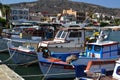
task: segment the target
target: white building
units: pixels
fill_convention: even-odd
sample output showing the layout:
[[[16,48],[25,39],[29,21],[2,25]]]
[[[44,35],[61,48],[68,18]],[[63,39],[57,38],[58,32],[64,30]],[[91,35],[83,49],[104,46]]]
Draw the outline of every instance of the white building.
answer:
[[[10,18],[12,21],[17,20],[26,19],[24,20],[29,20],[29,9],[24,8],[20,9],[22,8],[11,8],[11,15],[10,13],[11,17]]]
[[[2,15],[2,11],[0,9],[0,17],[4,17]]]

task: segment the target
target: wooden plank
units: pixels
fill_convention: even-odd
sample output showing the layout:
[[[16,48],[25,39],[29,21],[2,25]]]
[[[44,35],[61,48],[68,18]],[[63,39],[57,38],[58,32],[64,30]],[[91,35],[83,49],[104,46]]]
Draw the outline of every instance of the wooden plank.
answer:
[[[12,70],[7,66],[5,64],[1,64],[3,65],[0,65],[0,80],[26,80],[24,79]]]

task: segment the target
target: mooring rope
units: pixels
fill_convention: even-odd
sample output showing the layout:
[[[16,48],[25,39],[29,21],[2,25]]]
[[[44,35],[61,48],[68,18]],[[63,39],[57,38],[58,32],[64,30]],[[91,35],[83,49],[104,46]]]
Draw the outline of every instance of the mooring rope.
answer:
[[[15,49],[15,51],[11,54],[13,55],[9,55],[11,56],[7,59],[1,62],[1,64],[8,62],[10,60],[11,60],[15,53],[17,49]],[[8,50],[10,54],[9,43],[10,42],[7,42]]]
[[[52,62],[47,71],[45,75],[42,79],[43,80],[45,79],[50,70],[52,66],[53,62]]]
[[[71,72],[69,73],[59,73],[55,74],[57,73],[53,74],[46,74],[50,76],[55,75],[64,75],[73,74],[74,76],[75,72]],[[41,76],[39,77],[45,76],[43,74],[40,74],[36,75],[20,75],[23,77],[36,77]],[[46,78],[44,77],[45,78],[41,80],[43,80]]]
[[[29,62],[18,64],[7,64],[5,65],[12,66],[24,66],[22,65],[29,66],[30,65],[38,62],[37,58],[36,60]]]
[[[0,51],[1,52],[3,52],[8,50],[8,48],[1,50]]]

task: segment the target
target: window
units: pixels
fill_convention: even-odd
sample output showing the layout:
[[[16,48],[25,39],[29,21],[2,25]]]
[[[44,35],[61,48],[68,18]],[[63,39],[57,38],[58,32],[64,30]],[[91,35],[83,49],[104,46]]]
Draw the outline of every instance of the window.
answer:
[[[56,36],[58,39],[60,37],[63,31],[61,29],[61,32],[60,30]]]
[[[13,14],[17,14],[17,10],[13,10],[12,12]]]
[[[65,37],[67,33],[68,32],[63,32],[61,36],[61,38],[65,38]]]
[[[92,49],[92,45],[87,45],[87,48],[90,52]]]
[[[28,15],[28,11],[24,11],[24,14],[27,15]]]
[[[19,18],[17,16],[13,16],[13,20],[17,20]]]
[[[23,19],[23,16],[19,16],[19,19]]]
[[[27,21],[28,17],[29,16],[24,16],[24,20],[25,18]]]
[[[23,14],[23,11],[21,10],[19,10],[19,14]]]
[[[59,38],[65,38],[65,37],[67,33],[66,31],[61,31],[63,30],[59,31],[56,37]]]
[[[81,33],[82,32],[70,32],[70,33],[69,37],[72,38],[78,37],[77,38],[82,36]]]
[[[95,47],[94,45],[94,49],[96,52],[100,52],[101,48],[101,46],[96,45]]]

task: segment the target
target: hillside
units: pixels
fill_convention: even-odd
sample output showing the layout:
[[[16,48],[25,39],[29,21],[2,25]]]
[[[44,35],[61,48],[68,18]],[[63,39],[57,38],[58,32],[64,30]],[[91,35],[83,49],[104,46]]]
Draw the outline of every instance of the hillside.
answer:
[[[30,10],[30,12],[37,12],[41,11],[42,12],[46,12],[51,14],[55,14],[61,12],[62,12],[63,9],[68,9],[72,8],[73,10],[80,11],[94,12],[98,12],[106,14],[111,15],[118,17],[120,17],[120,9],[114,8],[107,8],[102,6],[91,4],[80,2],[75,2],[68,0],[37,0],[39,1],[31,2],[26,2],[14,4],[10,4],[11,7],[16,7],[25,8],[29,8]]]

